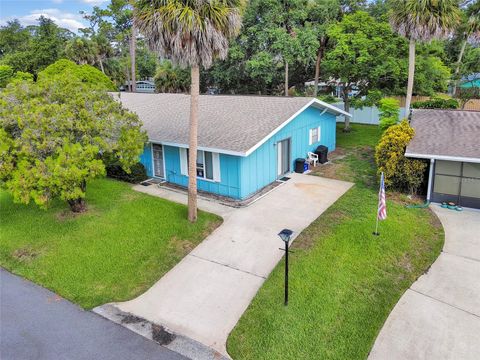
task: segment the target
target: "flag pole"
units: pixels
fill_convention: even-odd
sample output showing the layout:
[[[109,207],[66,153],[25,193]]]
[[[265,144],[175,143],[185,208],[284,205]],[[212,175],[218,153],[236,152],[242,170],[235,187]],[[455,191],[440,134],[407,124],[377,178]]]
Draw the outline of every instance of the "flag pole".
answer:
[[[374,237],[375,236],[379,236],[381,234],[378,232],[378,228],[380,217],[382,220],[386,219],[386,203],[385,196],[384,179],[384,175],[382,171],[380,181],[380,187],[378,197],[378,205],[376,215],[376,223],[375,232],[373,232]]]
[[[375,232],[373,232],[373,235],[378,236],[381,234],[379,233],[378,232],[378,225],[379,223],[378,210],[377,211],[376,223]]]

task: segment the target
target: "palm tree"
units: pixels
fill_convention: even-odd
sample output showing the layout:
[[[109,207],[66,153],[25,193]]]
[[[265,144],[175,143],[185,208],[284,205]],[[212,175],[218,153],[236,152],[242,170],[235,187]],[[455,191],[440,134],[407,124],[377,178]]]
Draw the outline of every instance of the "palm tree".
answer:
[[[245,0],[139,0],[134,3],[134,23],[137,29],[145,36],[148,46],[162,57],[169,59],[176,65],[183,67],[190,67],[191,74],[189,151],[188,170],[189,179],[188,186],[188,220],[195,223],[197,217],[197,188],[196,171],[199,92],[199,77],[200,67],[209,68],[215,59],[223,59],[227,56],[229,40],[239,33],[241,26],[241,18],[245,5]]]
[[[466,14],[467,18],[460,28],[462,43],[459,54],[455,69],[453,95],[455,95],[458,86],[459,74],[462,61],[468,41],[473,39],[477,40],[480,39],[480,1],[471,5]]]
[[[131,27],[130,42],[129,47],[130,51],[130,55],[131,75],[131,90],[132,92],[136,92],[136,31],[135,26],[133,23]]]
[[[398,0],[393,2],[393,7],[390,19],[392,27],[402,36],[409,40],[409,61],[407,91],[405,108],[408,113],[412,97],[415,65],[415,52],[416,42],[421,41],[428,41],[447,37],[460,20],[460,10],[458,4],[458,0]]]

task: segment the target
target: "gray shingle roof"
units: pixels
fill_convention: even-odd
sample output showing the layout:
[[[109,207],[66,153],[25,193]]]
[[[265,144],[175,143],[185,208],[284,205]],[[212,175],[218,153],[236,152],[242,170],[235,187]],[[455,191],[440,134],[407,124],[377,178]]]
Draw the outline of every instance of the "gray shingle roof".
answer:
[[[468,111],[446,110],[414,110],[412,114],[411,125],[415,130],[415,136],[407,147],[405,156],[424,158],[433,158],[446,157],[463,158],[480,159],[480,112]]]
[[[201,95],[199,102],[199,121],[198,142],[199,148],[214,149],[224,152],[244,155],[251,149],[305,106],[313,101],[313,106],[324,108],[337,115],[344,112],[331,105],[307,97],[282,97],[248,96]],[[190,96],[183,94],[144,94],[123,92],[112,94],[116,100],[120,100],[124,107],[136,113],[142,121],[151,141],[183,145],[188,144],[189,130]]]

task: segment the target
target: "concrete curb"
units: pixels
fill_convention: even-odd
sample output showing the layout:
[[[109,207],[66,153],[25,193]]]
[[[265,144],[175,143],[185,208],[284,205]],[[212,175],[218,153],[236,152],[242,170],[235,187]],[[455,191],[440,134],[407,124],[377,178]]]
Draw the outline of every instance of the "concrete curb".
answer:
[[[187,337],[177,334],[161,325],[155,324],[145,319],[123,311],[119,309],[113,304],[105,304],[92,309],[93,312],[136,333],[163,346],[184,356],[193,360],[231,360],[230,358],[223,355],[207,346]]]

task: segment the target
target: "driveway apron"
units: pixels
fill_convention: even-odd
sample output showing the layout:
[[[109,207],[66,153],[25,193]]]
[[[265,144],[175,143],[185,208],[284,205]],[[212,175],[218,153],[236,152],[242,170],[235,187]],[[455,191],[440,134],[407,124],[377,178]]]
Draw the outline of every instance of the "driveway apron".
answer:
[[[285,253],[278,248],[283,245],[277,234],[284,228],[290,228],[297,235],[320,215],[351,187],[351,183],[305,175],[291,174],[289,180],[249,206],[237,209],[220,205],[200,198],[199,208],[222,215],[225,222],[209,236],[178,264],[145,293],[133,300],[112,305],[124,312],[133,314],[165,327],[175,333],[185,336],[209,347],[227,357],[226,341],[229,334],[267,277]],[[138,187],[139,190],[185,203],[186,196],[152,187]]]

